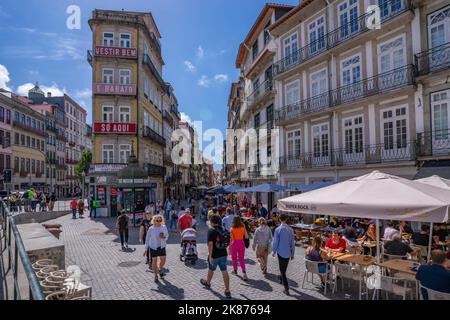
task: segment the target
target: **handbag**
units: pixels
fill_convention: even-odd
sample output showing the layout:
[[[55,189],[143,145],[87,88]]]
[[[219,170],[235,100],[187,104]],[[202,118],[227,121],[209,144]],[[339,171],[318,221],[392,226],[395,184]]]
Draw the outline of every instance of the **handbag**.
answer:
[[[245,248],[249,248],[250,244],[250,239],[249,238],[245,238],[244,236],[244,240]]]

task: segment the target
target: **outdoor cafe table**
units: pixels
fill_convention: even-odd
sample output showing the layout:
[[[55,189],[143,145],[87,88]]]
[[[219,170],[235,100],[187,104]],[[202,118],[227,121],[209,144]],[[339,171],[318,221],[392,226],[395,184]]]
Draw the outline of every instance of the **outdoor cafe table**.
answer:
[[[358,255],[354,254],[344,254],[339,256],[338,256],[334,259],[341,262],[346,262],[354,264],[358,266],[359,266],[360,275],[359,284],[359,300],[361,300],[363,274],[362,276],[363,270],[366,271],[366,268],[371,265],[375,264],[375,258],[371,256]],[[369,257],[370,258],[365,258],[365,257]]]
[[[411,267],[413,267],[416,262],[408,260],[398,259],[391,259],[393,260],[389,260],[385,261],[378,266],[395,271],[405,276],[404,278],[409,281],[414,283],[416,287],[416,297],[418,300],[418,290],[419,290],[418,286],[418,282],[415,278],[415,276],[417,272],[411,269]]]
[[[370,250],[370,254],[373,256],[373,249],[377,247],[376,241],[367,241],[363,243],[362,246],[368,248]]]

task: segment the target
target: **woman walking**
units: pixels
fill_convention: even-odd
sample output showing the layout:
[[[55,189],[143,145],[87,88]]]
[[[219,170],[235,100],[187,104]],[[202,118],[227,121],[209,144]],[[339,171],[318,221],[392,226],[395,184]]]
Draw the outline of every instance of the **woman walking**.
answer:
[[[120,238],[121,242],[122,250],[128,249],[128,237],[129,231],[128,233],[129,223],[129,218],[126,214],[124,209],[122,209],[120,214],[116,221],[116,225],[119,231]]]
[[[79,218],[84,218],[84,201],[81,197],[78,202],[77,208],[78,207]]]
[[[258,219],[258,227],[255,231],[253,242],[253,246],[252,247],[255,252],[256,249],[256,256],[261,268],[263,275],[267,275],[267,262],[271,244],[272,240],[272,234],[271,229],[267,225],[266,220],[262,217]]]
[[[231,245],[230,245],[233,268],[233,274],[237,275],[237,267],[238,259],[243,273],[243,278],[246,282],[248,279],[246,272],[245,260],[244,255],[245,257],[245,244],[244,239],[249,239],[248,233],[240,217],[236,215],[233,219],[231,228],[230,232],[231,236]]]
[[[145,249],[148,249],[151,257],[152,269],[155,275],[155,282],[159,283],[158,274],[162,279],[164,276],[163,268],[166,261],[166,245],[169,234],[162,215],[155,215],[152,220],[152,225],[149,229],[147,233],[145,244]],[[160,259],[159,269],[157,263],[157,262],[158,256]]]

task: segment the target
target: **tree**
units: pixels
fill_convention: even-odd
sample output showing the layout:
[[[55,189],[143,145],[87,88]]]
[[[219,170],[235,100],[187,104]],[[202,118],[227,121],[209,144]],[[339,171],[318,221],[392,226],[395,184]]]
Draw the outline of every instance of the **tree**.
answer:
[[[75,174],[78,179],[82,182],[83,178],[82,175],[83,171],[86,175],[87,174],[89,170],[89,168],[92,162],[92,154],[90,150],[86,149],[82,152],[82,154],[80,160],[76,166],[75,167]]]

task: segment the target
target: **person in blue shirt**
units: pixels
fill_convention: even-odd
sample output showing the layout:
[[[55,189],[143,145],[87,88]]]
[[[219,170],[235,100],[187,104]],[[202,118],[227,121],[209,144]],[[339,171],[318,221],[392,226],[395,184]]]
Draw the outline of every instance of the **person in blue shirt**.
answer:
[[[231,208],[228,208],[226,211],[226,215],[222,220],[222,225],[225,231],[230,232],[233,218],[234,218],[233,212]]]
[[[432,290],[445,293],[450,294],[450,270],[448,269],[447,262],[446,253],[442,250],[433,250],[431,253],[432,264],[426,265],[421,265],[418,269],[416,275],[416,279],[420,282],[422,286]],[[422,295],[424,298],[424,300],[428,300],[428,295],[426,290],[422,290]]]
[[[293,259],[295,254],[295,238],[293,229],[287,225],[288,216],[286,214],[282,213],[279,217],[281,225],[275,229],[274,236],[272,242],[272,246],[273,256],[277,255],[278,259],[280,272],[281,276],[279,276],[280,283],[284,285],[284,293],[289,296],[289,287],[287,278],[286,273],[289,261]]]
[[[268,210],[264,207],[262,203],[261,204],[260,202],[259,207],[258,217],[262,217],[266,219],[269,217],[267,217],[268,215]]]

